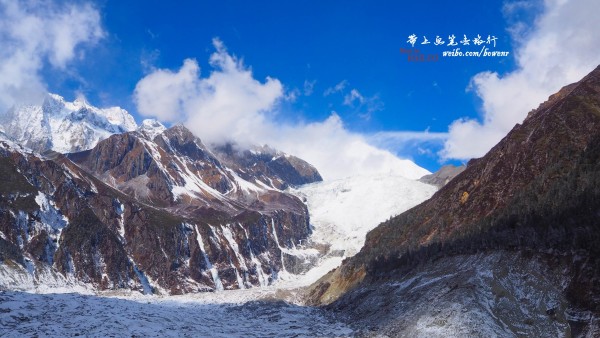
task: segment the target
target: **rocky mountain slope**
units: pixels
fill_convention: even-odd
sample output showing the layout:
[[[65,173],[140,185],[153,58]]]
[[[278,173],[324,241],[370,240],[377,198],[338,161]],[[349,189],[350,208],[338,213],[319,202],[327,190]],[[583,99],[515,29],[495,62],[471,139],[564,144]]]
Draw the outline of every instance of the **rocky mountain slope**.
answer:
[[[440,188],[442,187],[452,180],[456,176],[462,172],[467,167],[463,165],[459,166],[455,166],[450,164],[451,165],[446,165],[440,168],[439,170],[432,174],[426,175],[420,178],[419,181],[429,184],[434,185]]]
[[[457,257],[458,262],[473,259],[474,255],[484,255],[479,273],[481,277],[502,266],[492,257],[503,251],[509,252],[508,257],[522,257],[521,261],[513,260],[520,272],[511,276],[504,282],[523,285],[516,291],[524,293],[519,295],[503,286],[494,297],[487,297],[489,310],[478,321],[497,324],[502,336],[535,335],[545,325],[551,325],[553,330],[568,322],[567,331],[574,335],[599,335],[597,324],[600,290],[600,137],[600,66],[579,82],[565,87],[535,110],[484,157],[469,162],[466,169],[424,203],[380,225],[368,234],[365,245],[360,253],[344,262],[340,268],[328,274],[312,287],[308,300],[314,304],[332,304],[331,308],[345,308],[349,317],[358,320],[359,316],[355,310],[361,304],[383,297],[393,304],[394,300],[405,303],[398,306],[413,308],[421,306],[421,314],[433,317],[448,308],[435,308],[435,302],[421,304],[427,297],[389,298],[390,292],[368,292],[370,286],[386,281],[410,284],[410,277],[417,271],[432,272],[436,261]],[[450,301],[448,294],[464,295],[469,288],[482,289],[483,283],[470,284],[465,280],[458,279],[456,284],[439,284],[439,276],[420,281],[424,290],[438,282],[438,296]],[[374,319],[375,328],[385,328],[402,333],[402,318],[380,315],[386,318],[364,317]],[[520,303],[532,302],[527,316],[519,318],[525,325],[518,325],[506,313],[498,317],[497,312],[518,308]],[[433,324],[448,335],[449,318]],[[538,294],[527,294],[527,285],[540,289]],[[526,268],[532,261],[540,263],[534,271]],[[561,300],[560,306],[554,306],[547,299]],[[543,271],[554,271],[558,277],[554,279]],[[549,287],[541,287],[546,276],[550,280]],[[500,270],[490,275],[506,274],[508,270]],[[475,315],[465,306],[466,315]],[[484,284],[492,288],[492,280]],[[452,301],[460,304],[460,296]]]
[[[255,177],[268,186],[283,190],[289,187],[298,186],[309,183],[322,181],[322,177],[314,167],[303,160],[291,155],[278,151],[267,146],[255,147],[249,150],[243,150],[237,149],[233,144],[228,144],[213,147],[214,154],[220,159],[222,163],[236,171],[240,177],[247,179],[251,177]]]
[[[93,149],[65,156],[54,152],[43,156],[33,154],[9,141],[0,142],[0,172],[7,182],[0,189],[0,255],[3,280],[15,287],[24,280],[43,281],[62,279],[87,283],[99,289],[131,288],[149,292],[174,293],[251,287],[270,284],[286,269],[284,260],[293,261],[296,245],[311,234],[306,206],[297,198],[278,189],[275,185],[292,185],[285,177],[299,177],[308,181],[320,178],[318,172],[308,164],[291,156],[283,156],[282,164],[285,170],[273,171],[256,169],[251,175],[241,165],[234,169],[224,166],[218,158],[184,127],[178,126],[168,129],[148,120],[138,131],[114,135],[100,142]]]
[[[22,145],[39,152],[54,150],[62,153],[73,152],[90,149],[99,141],[104,139],[113,134],[136,130],[137,126],[133,118],[126,110],[116,107],[102,109],[92,106],[83,99],[78,99],[73,102],[69,102],[59,95],[48,93],[42,105],[16,105],[7,112],[0,115],[0,124],[7,136]]]

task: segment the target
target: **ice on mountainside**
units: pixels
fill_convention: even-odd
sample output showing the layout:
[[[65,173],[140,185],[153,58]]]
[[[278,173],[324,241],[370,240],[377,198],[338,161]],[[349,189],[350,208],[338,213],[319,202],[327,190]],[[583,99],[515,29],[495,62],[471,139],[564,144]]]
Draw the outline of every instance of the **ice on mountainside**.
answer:
[[[39,152],[52,150],[64,153],[86,150],[91,148],[99,142],[113,134],[136,130],[137,125],[132,116],[125,110],[118,107],[98,108],[91,105],[83,99],[77,99],[73,102],[69,102],[59,95],[53,94],[47,94],[44,102],[40,105],[16,105],[7,112],[0,115],[0,121],[7,136],[20,144]]]
[[[338,251],[347,257],[356,254],[363,245],[367,232],[390,217],[401,213],[431,197],[438,189],[434,186],[416,181],[397,174],[378,174],[380,175],[356,176],[338,180],[321,182],[306,185],[292,191],[296,194],[306,199],[313,228],[312,242],[331,244],[330,251]]]

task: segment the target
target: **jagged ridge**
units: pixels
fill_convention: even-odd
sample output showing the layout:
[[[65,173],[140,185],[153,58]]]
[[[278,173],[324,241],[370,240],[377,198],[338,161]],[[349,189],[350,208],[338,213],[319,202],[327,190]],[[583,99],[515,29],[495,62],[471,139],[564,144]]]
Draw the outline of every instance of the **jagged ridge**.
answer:
[[[269,182],[244,180],[232,169],[223,166],[218,158],[184,127],[176,126],[153,136],[146,130],[114,135],[96,145],[93,149],[65,156],[54,153],[51,158],[41,158],[3,142],[1,156],[4,171],[16,184],[4,186],[0,203],[0,250],[4,264],[35,275],[49,267],[72,279],[89,283],[101,289],[128,288],[149,292],[179,293],[217,289],[243,288],[268,284],[277,279],[279,273],[285,272],[284,253],[289,254],[298,243],[310,234],[307,209],[300,200],[267,184],[275,179],[289,185],[284,179],[268,173],[259,173]]]
[[[5,134],[18,143],[38,152],[50,150],[66,153],[90,149],[100,141],[115,133],[121,133],[135,130],[137,126],[132,116],[124,109],[117,107],[113,107],[101,109],[91,105],[83,99],[78,99],[73,102],[69,102],[59,95],[49,93],[41,105],[16,105],[7,112],[0,115],[0,123],[4,128]]]

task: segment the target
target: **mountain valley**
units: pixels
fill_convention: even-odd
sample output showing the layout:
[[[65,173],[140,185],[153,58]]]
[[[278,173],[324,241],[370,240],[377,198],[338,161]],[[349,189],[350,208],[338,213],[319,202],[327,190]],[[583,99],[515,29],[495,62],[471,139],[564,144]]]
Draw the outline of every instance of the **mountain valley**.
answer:
[[[123,113],[114,119],[105,109],[58,100],[60,109],[26,108],[44,114],[42,119],[70,121],[71,127],[37,130],[31,124],[12,120],[0,135],[0,172],[6,183],[0,186],[0,288],[2,333],[31,334],[32,327],[53,321],[45,314],[31,309],[40,301],[76,311],[76,304],[107,309],[115,306],[140,318],[87,328],[95,334],[116,334],[124,324],[144,335],[141,327],[156,317],[176,320],[166,313],[174,307],[189,314],[204,312],[203,321],[214,323],[231,311],[246,319],[229,319],[220,336],[239,335],[266,321],[273,324],[257,330],[275,335],[328,336],[404,336],[427,337],[466,336],[559,336],[592,337],[600,334],[598,323],[600,191],[600,67],[579,82],[565,87],[534,110],[484,157],[472,160],[464,167],[446,167],[417,181],[408,167],[410,178],[394,173],[351,177],[323,182],[317,169],[302,159],[262,145],[243,150],[236,144],[206,145],[183,125],[166,127],[156,120],[144,120],[139,127]],[[95,131],[86,142],[68,141],[83,134],[64,132],[94,125]],[[186,320],[180,333],[205,332],[206,327]],[[49,328],[47,334],[70,335],[77,330]],[[75,317],[82,323],[97,310]],[[61,295],[74,290],[82,296]]]

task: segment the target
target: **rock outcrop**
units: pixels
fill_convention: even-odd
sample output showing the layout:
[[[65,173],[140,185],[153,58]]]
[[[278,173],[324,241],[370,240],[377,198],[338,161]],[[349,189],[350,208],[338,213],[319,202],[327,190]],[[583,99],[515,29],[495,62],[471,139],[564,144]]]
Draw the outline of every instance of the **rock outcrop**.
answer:
[[[439,169],[439,170],[432,174],[423,176],[419,180],[421,182],[437,186],[439,189],[445,185],[449,182],[456,176],[465,170],[466,166],[463,165],[459,166],[449,165],[445,165]]]

